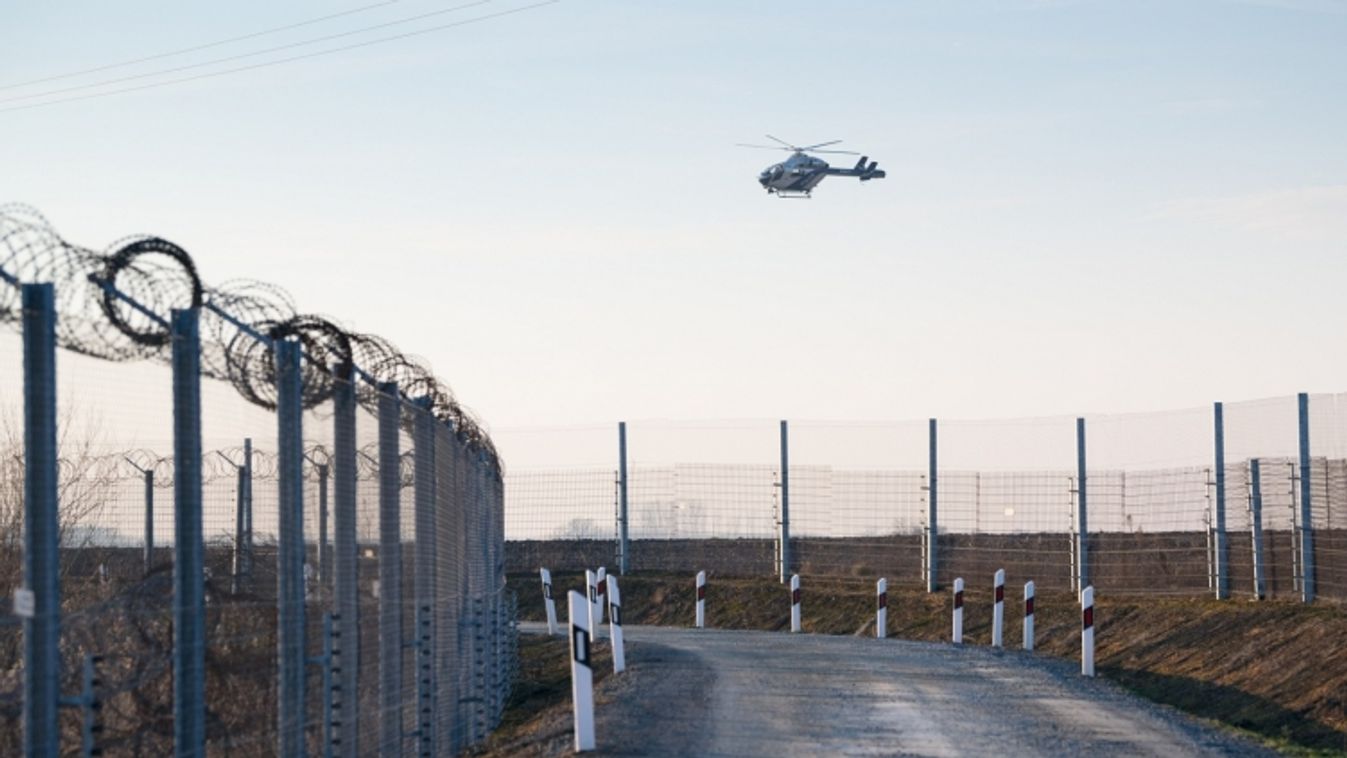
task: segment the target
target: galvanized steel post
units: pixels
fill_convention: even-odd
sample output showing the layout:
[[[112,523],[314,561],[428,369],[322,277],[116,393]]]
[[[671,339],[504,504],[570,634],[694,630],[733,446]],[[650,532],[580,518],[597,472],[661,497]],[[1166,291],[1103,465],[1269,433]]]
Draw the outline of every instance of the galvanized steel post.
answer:
[[[938,588],[937,572],[938,568],[938,476],[937,418],[930,418],[928,424],[928,465],[926,543],[926,559],[924,568],[926,576],[926,585],[928,593],[934,593]]]
[[[249,578],[253,577],[254,561],[254,545],[253,500],[252,485],[253,481],[252,452],[252,439],[248,437],[244,439],[243,458],[243,472],[242,489],[245,519],[244,564],[244,578]]]
[[[1299,393],[1298,397],[1299,445],[1300,523],[1300,543],[1302,578],[1301,585],[1303,602],[1309,603],[1315,599],[1315,561],[1312,520],[1312,486],[1309,417],[1309,398],[1307,393]]]
[[[277,598],[278,681],[278,756],[299,756],[305,752],[304,730],[305,702],[304,568],[302,467],[303,463],[301,345],[292,341],[278,341],[275,346],[277,397],[279,499],[278,503]]]
[[[414,576],[416,643],[415,651],[417,692],[416,719],[417,755],[428,757],[436,755],[435,664],[433,609],[435,603],[434,586],[435,539],[435,459],[434,420],[427,401],[418,404],[414,412],[413,435],[415,448],[414,469],[414,521],[415,537]]]
[[[629,571],[628,504],[628,472],[626,426],[626,422],[619,422],[618,428],[619,438],[619,499],[618,522],[618,567],[620,573],[625,574]]]
[[[143,574],[148,575],[152,568],[154,544],[154,474],[153,469],[143,469],[145,511],[144,515],[143,566]]]
[[[54,287],[50,284],[22,285],[22,309],[24,356],[24,380],[25,456],[23,588],[31,593],[32,613],[24,617],[24,721],[23,742],[26,756],[58,755],[59,741],[58,706],[60,695],[59,613],[58,460],[57,438]]]
[[[1226,484],[1223,409],[1223,403],[1217,401],[1214,405],[1214,438],[1216,498],[1215,503],[1215,545],[1216,598],[1221,599],[1229,598],[1229,572],[1226,524]]]
[[[358,601],[358,563],[356,529],[356,400],[351,373],[346,367],[338,366],[333,368],[334,378],[333,496],[334,566],[334,669],[336,673],[333,740],[337,755],[353,758],[357,754],[360,715],[358,708],[359,634]]]
[[[787,420],[780,420],[780,505],[780,575],[779,579],[783,583],[787,582],[792,574],[790,552],[789,483],[788,424]]]
[[[402,694],[402,665],[403,643],[401,618],[402,608],[401,598],[400,469],[399,435],[401,410],[397,384],[386,383],[379,386],[378,413],[379,492],[379,697],[381,716],[379,750],[381,755],[390,757],[399,756],[402,751],[403,721]]]
[[[331,580],[331,572],[329,538],[329,512],[328,493],[329,465],[324,463],[315,465],[316,474],[318,479],[318,504],[319,542],[317,551],[319,584],[324,588],[328,587]]]
[[[1254,587],[1255,598],[1260,600],[1265,597],[1262,510],[1262,501],[1260,467],[1260,459],[1254,458],[1249,461],[1250,479],[1250,494],[1249,501]]]
[[[1084,418],[1076,418],[1077,465],[1077,487],[1078,491],[1076,520],[1077,526],[1077,587],[1082,589],[1090,585],[1088,554],[1088,523],[1086,447],[1086,427]]]
[[[245,553],[246,505],[245,485],[246,473],[244,467],[240,465],[235,470],[236,485],[235,510],[235,541],[232,559],[231,593],[236,594],[240,592],[246,564]]]
[[[174,310],[171,315],[174,410],[175,500],[174,607],[174,749],[177,756],[201,756],[205,748],[204,702],[204,580],[202,520],[202,462],[199,329],[197,310]]]

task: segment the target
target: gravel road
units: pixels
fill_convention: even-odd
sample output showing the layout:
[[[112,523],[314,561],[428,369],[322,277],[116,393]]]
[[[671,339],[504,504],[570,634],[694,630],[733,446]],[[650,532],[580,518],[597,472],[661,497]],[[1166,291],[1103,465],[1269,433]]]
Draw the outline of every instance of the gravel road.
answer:
[[[1084,679],[1070,662],[990,648],[850,637],[761,632],[625,627],[629,672],[603,682],[596,715],[599,755],[773,756],[878,755],[950,756],[983,754],[1060,756],[1072,754],[1178,756],[1212,755],[1265,756],[1273,753],[1132,695],[1105,681]]]

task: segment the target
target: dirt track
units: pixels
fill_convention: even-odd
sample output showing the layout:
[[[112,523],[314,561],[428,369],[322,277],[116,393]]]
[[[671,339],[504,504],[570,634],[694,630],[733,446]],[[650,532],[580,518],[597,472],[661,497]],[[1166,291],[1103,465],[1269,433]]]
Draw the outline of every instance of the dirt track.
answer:
[[[1268,755],[1262,749],[1126,693],[1103,681],[1081,679],[1073,665],[1013,651],[867,638],[779,633],[628,627],[630,674],[609,678],[596,719],[600,755],[914,755],[941,756],[995,753],[1014,755],[1054,755],[1099,752],[1110,755]]]

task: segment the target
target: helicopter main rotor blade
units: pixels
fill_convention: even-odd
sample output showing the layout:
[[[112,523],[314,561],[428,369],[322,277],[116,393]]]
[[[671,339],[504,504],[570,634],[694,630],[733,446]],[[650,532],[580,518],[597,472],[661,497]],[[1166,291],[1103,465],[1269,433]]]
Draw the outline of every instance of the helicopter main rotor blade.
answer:
[[[839,150],[828,150],[804,149],[802,151],[813,153],[836,154],[858,155],[861,154],[855,151]]]
[[[802,151],[811,151],[818,148],[840,143],[843,140],[834,140],[805,147],[797,148]]]
[[[799,151],[799,148],[791,144],[772,135],[768,134],[764,136],[766,136],[770,139],[783,145],[787,148],[792,150]]]
[[[738,146],[752,148],[779,150],[784,150],[788,151],[792,148],[777,146],[771,146],[742,143],[734,143]]]

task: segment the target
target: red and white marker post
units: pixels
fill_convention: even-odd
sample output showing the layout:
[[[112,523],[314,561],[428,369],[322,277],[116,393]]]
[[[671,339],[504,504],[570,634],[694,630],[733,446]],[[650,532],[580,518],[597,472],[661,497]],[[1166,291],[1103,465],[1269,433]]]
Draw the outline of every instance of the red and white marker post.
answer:
[[[596,575],[596,597],[595,601],[598,609],[597,618],[598,623],[602,624],[604,620],[604,616],[607,604],[606,598],[607,592],[607,579],[606,568],[602,566],[598,568]]]
[[[558,633],[557,626],[557,619],[555,603],[552,592],[552,582],[550,571],[545,568],[540,568],[540,573],[542,585],[549,635],[555,635]]]
[[[625,668],[625,658],[622,633],[621,606],[621,597],[618,579],[614,577],[606,577],[608,594],[607,601],[609,606],[610,642],[612,654],[614,673],[621,673]]]
[[[705,606],[706,584],[706,576],[705,571],[699,571],[696,576],[696,607],[695,624],[696,628],[704,628],[705,624]]]
[[[963,602],[964,580],[961,578],[956,578],[953,585],[954,593],[953,625],[952,634],[952,642],[955,644],[962,644],[963,640]]]
[[[886,637],[887,627],[887,579],[881,578],[877,582],[876,638],[882,639]]]
[[[796,633],[801,632],[801,597],[800,580],[798,574],[792,575],[790,584],[791,596],[791,632]]]
[[[590,604],[586,598],[578,592],[570,591],[568,595],[568,607],[570,622],[570,639],[574,732],[574,743],[576,752],[595,750],[593,679],[590,651],[591,643],[588,608]]]
[[[1034,647],[1034,605],[1035,587],[1034,582],[1031,580],[1025,583],[1024,592],[1024,611],[1023,634],[1024,641],[1023,646],[1026,651],[1032,651]]]
[[[1092,585],[1086,587],[1081,594],[1082,618],[1082,676],[1095,677],[1094,654],[1094,589]]]
[[[599,625],[597,603],[597,580],[595,572],[587,569],[585,573],[587,592],[587,598],[588,606],[586,610],[586,614],[588,618],[588,629],[593,630],[597,629]]]
[[[1005,573],[1004,569],[998,569],[994,576],[994,596],[992,638],[992,646],[998,648],[1003,647],[1004,603],[1004,595]]]

